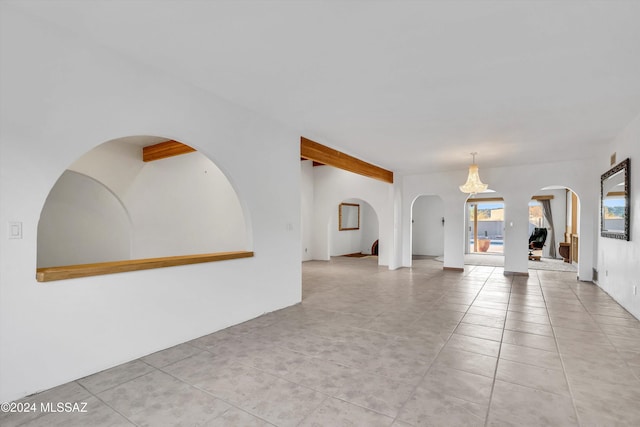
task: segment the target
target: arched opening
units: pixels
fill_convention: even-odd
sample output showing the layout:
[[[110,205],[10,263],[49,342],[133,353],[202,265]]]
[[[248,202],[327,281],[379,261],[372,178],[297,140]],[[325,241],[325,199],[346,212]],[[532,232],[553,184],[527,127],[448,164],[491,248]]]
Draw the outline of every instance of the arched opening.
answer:
[[[329,220],[329,253],[331,257],[340,256],[362,257],[378,255],[371,252],[378,250],[379,232],[379,223],[378,216],[374,208],[364,200],[355,198],[343,200],[341,204],[335,208]],[[344,206],[351,208],[348,212],[358,215],[357,221],[347,224],[343,216],[341,225],[341,205],[344,213]],[[357,223],[357,227],[352,226]]]
[[[465,235],[465,241],[464,250],[465,264],[472,265],[504,266],[504,259],[505,203],[501,194],[493,190],[489,189],[482,193],[471,195],[466,199],[464,207],[465,213],[464,221]]]
[[[38,226],[38,269],[46,268],[205,254],[246,252],[248,248],[248,229],[238,196],[224,173],[208,158],[191,147],[166,138],[151,136],[133,136],[108,141],[87,152],[70,165],[54,185],[44,204]],[[143,160],[143,154],[158,147],[160,157],[151,162],[148,157]],[[180,153],[168,152],[164,144],[169,143],[184,148]]]
[[[578,246],[579,242],[580,212],[580,204],[578,195],[569,188],[561,185],[545,186],[533,195],[529,204],[529,229],[528,256],[530,269],[564,271],[577,271],[576,265],[579,260]]]
[[[445,223],[444,206],[444,202],[440,196],[432,195],[420,195],[412,202],[411,217],[411,247],[412,259],[430,258],[443,256],[444,252],[444,227]]]

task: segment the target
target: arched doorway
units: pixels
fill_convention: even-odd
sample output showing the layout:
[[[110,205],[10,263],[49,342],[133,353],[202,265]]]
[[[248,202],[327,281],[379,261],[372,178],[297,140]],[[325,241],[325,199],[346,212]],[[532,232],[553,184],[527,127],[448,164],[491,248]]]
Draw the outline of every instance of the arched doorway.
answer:
[[[378,255],[372,253],[373,250],[377,251],[380,233],[378,216],[374,208],[367,202],[361,199],[352,198],[343,200],[333,211],[329,220],[329,231],[328,235],[329,243],[329,254],[331,257],[348,255],[356,257]],[[341,224],[340,210],[341,206],[350,208],[349,212],[353,212],[357,216],[357,220],[351,224]],[[343,217],[341,221],[347,221]],[[356,227],[352,226],[357,223]]]
[[[466,265],[478,265],[504,267],[504,249],[505,215],[506,205],[502,195],[494,190],[489,189],[482,193],[470,195],[465,202],[464,209],[465,213],[464,220],[464,234],[465,238],[464,255]]]
[[[436,195],[420,195],[412,202],[411,219],[411,251],[413,259],[419,259],[425,257],[438,257],[444,255],[444,226],[445,222],[444,209],[444,203],[441,197]]]
[[[542,188],[533,195],[529,204],[529,268],[534,269],[569,271],[577,271],[576,265],[579,261],[579,255],[580,203],[578,195],[569,188],[561,185],[553,185]]]

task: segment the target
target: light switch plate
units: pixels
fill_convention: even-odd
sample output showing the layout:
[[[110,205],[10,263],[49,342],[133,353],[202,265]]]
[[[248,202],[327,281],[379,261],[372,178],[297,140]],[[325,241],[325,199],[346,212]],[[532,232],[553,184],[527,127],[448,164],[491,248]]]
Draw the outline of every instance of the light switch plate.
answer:
[[[20,222],[9,222],[9,239],[22,239],[22,223]]]

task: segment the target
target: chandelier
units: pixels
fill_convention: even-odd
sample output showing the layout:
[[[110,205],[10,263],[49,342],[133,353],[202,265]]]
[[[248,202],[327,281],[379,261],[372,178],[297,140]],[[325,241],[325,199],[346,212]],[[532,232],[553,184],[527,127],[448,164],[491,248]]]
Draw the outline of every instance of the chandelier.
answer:
[[[481,182],[478,171],[478,166],[475,162],[475,157],[477,154],[477,152],[472,152],[473,163],[469,167],[469,171],[466,183],[458,187],[464,193],[474,194],[485,191],[488,187],[488,185]]]

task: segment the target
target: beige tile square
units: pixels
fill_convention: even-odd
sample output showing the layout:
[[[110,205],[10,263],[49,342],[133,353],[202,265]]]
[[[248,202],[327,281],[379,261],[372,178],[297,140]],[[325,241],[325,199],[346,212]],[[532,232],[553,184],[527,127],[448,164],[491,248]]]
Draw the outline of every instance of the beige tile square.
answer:
[[[488,316],[473,314],[466,314],[462,320],[463,323],[498,328],[502,328],[504,325],[504,317],[498,317]]]
[[[552,337],[515,331],[505,330],[503,336],[503,343],[535,348],[548,351],[557,352],[556,342]]]
[[[479,427],[483,426],[488,408],[488,404],[482,404],[474,403],[445,394],[440,392],[419,387],[413,396],[403,408],[401,412],[398,416],[398,419],[404,421],[413,426],[460,426]]]
[[[454,369],[434,366],[428,373],[418,387],[434,392],[442,393],[456,398],[483,405],[487,405],[489,401],[493,379],[488,377]]]
[[[457,334],[480,338],[487,339],[495,341],[501,341],[503,332],[502,328],[496,328],[477,325],[470,324],[466,323],[460,323],[454,332]]]
[[[220,415],[230,408],[230,405],[212,396],[165,373],[158,371],[155,371],[98,394],[99,398],[140,426],[173,425],[198,425]]]
[[[498,356],[500,346],[499,342],[491,340],[462,335],[454,333],[445,346],[445,348],[449,348],[478,353],[494,357]]]
[[[90,376],[79,379],[77,382],[91,392],[95,394],[114,387],[146,374],[156,369],[140,360],[135,360],[130,362],[114,367]]]
[[[558,353],[534,348],[514,345],[503,342],[500,353],[500,358],[525,364],[541,367],[547,369],[563,370],[562,362]]]
[[[553,337],[553,331],[550,325],[537,323],[532,323],[508,318],[505,324],[505,329],[515,331],[547,336],[549,337]]]
[[[348,426],[354,426],[389,427],[393,422],[393,418],[389,417],[335,398],[328,398],[325,402],[299,424],[300,427]]]
[[[159,368],[166,366],[170,364],[194,355],[202,351],[202,350],[187,343],[185,343],[157,352],[141,358],[141,360],[150,365]]]
[[[540,315],[534,314],[515,311],[507,311],[507,320],[514,320],[527,322],[541,324],[545,325],[549,325],[550,323],[549,317],[545,315]]]
[[[244,411],[232,407],[223,414],[222,415],[211,420],[202,425],[202,427],[268,427],[273,425]]]
[[[495,426],[509,425],[518,426],[578,426],[578,422],[572,402],[569,397],[546,392],[515,384],[496,380],[490,408],[489,410],[488,425]]]
[[[497,358],[480,354],[449,348],[445,348],[438,356],[433,365],[434,368],[441,367],[456,369],[493,378],[496,370]]]
[[[548,392],[566,396],[570,396],[569,389],[563,371],[554,369],[548,369],[537,366],[529,365],[511,361],[501,358],[498,364],[496,379]]]
[[[333,396],[340,399],[391,417],[395,417],[400,409],[413,393],[415,387],[409,384],[362,371],[353,371],[350,376],[348,382]]]

